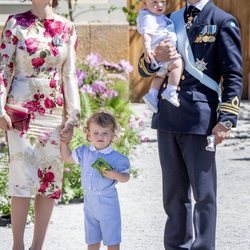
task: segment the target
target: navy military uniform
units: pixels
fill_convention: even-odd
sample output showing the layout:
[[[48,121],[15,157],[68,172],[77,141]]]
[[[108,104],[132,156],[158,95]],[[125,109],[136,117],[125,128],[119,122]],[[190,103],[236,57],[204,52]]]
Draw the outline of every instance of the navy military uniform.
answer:
[[[242,61],[239,26],[235,18],[217,7],[212,1],[208,1],[204,7],[196,15],[188,29],[187,33],[197,67],[215,81],[219,83],[222,78],[222,89],[221,102],[218,109],[219,102],[217,93],[204,85],[185,70],[179,86],[180,107],[178,109],[167,101],[160,98],[162,92],[166,86],[165,82],[159,94],[159,112],[154,114],[151,127],[158,130],[158,145],[163,177],[163,196],[164,208],[168,216],[165,229],[164,240],[165,249],[170,250],[184,249],[201,250],[215,250],[216,209],[216,175],[215,152],[206,151],[206,136],[211,134],[214,126],[219,122],[230,121],[234,127],[236,126],[240,99],[242,92]],[[142,56],[139,62],[138,67],[141,76],[145,77],[153,75],[155,71],[151,69]],[[191,186],[195,201],[193,217],[191,207],[190,190]],[[187,12],[187,6],[184,12],[186,22],[188,23]],[[195,236],[193,238],[192,225],[193,220]]]

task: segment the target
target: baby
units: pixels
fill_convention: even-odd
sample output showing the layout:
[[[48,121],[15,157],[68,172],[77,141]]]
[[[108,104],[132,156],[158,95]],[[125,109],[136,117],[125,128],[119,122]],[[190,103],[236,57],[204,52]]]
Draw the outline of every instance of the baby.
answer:
[[[174,25],[172,21],[164,14],[166,10],[166,0],[142,0],[144,7],[139,13],[137,19],[137,26],[138,32],[142,35],[143,41],[143,47],[145,60],[147,63],[151,63],[151,69],[161,68],[157,72],[151,84],[150,91],[142,98],[149,106],[153,112],[158,113],[158,94],[164,79],[168,72],[168,83],[167,88],[163,91],[161,95],[163,99],[165,99],[174,105],[174,106],[179,107],[180,103],[179,102],[177,90],[183,70],[183,60],[179,57],[173,60],[166,62],[156,62],[155,58],[154,49],[159,43],[161,41],[167,38],[171,40],[176,45],[177,38],[174,29]]]

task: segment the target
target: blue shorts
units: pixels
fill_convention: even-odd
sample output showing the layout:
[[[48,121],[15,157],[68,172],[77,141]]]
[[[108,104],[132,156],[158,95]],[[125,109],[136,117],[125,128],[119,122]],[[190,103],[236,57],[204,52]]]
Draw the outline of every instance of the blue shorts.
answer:
[[[121,222],[120,209],[118,197],[116,189],[112,188],[111,190],[98,192],[88,191],[84,191],[84,216],[85,236],[85,240],[88,245],[91,245],[103,241],[103,245],[110,246],[120,244],[121,240]]]

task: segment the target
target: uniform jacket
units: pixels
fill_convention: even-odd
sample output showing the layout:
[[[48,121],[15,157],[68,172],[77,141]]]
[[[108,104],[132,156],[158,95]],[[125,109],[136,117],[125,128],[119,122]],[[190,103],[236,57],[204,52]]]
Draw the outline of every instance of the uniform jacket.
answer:
[[[204,85],[186,71],[184,70],[182,78],[179,87],[180,108],[177,108],[168,102],[160,97],[160,93],[166,88],[167,79],[165,79],[166,84],[163,84],[159,94],[159,112],[153,116],[152,123],[152,128],[173,132],[182,133],[188,133],[206,135],[211,134],[212,129],[218,121],[232,121],[234,128],[237,123],[237,119],[239,112],[239,102],[242,92],[242,60],[240,38],[240,30],[236,19],[231,15],[218,8],[212,1],[209,1],[198,15],[188,32],[188,38],[196,61],[203,69],[203,73],[207,75],[217,82],[222,82],[222,101],[218,108],[219,101],[217,93]],[[139,73],[144,77],[152,76],[155,73],[145,61],[142,55],[138,65]],[[214,37],[208,41],[207,37]],[[208,30],[205,34],[203,30]]]

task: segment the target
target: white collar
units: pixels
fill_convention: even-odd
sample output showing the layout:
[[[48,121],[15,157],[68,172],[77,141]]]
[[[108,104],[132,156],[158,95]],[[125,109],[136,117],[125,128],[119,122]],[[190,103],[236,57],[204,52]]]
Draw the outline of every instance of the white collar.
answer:
[[[198,8],[201,12],[204,7],[209,1],[210,0],[201,0],[199,1],[198,2],[194,4],[190,4],[187,0],[187,7],[189,7],[191,5],[196,6],[194,7]]]
[[[110,145],[107,147],[103,149],[99,150],[93,145],[91,144],[89,147],[90,151],[98,151],[103,154],[108,154],[112,152],[113,150],[112,145]]]

